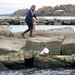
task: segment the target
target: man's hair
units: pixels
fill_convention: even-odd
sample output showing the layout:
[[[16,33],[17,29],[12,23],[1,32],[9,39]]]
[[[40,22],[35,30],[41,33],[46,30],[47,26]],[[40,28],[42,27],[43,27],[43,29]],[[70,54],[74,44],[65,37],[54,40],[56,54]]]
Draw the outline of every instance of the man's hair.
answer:
[[[35,5],[32,5],[31,8],[36,7]]]

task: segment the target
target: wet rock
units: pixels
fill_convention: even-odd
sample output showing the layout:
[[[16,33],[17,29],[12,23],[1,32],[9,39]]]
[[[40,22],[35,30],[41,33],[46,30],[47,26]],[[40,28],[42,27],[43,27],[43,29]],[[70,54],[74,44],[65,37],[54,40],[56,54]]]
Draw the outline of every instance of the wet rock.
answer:
[[[52,68],[65,67],[71,67],[71,64],[68,63],[64,61],[59,59],[58,57],[54,56],[45,56],[47,57],[36,56],[34,60],[34,66],[35,66],[39,68]]]
[[[7,22],[11,25],[20,25],[20,21],[19,20],[11,19],[11,20]]]
[[[24,69],[25,68],[24,63],[19,64],[14,62],[8,61],[4,62],[1,62],[9,69],[15,70]]]
[[[5,66],[4,65],[4,64],[0,62],[0,70],[7,70],[9,69]]]

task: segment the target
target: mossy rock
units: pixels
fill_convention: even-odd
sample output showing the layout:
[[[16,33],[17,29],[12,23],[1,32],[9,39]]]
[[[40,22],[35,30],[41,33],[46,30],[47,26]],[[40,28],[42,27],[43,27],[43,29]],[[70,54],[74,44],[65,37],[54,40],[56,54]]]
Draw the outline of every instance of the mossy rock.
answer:
[[[59,59],[58,57],[54,56],[45,56],[47,57],[36,56],[34,60],[34,66],[38,67],[39,68],[49,68],[58,67],[56,68],[61,67],[71,66],[72,65],[68,63]]]
[[[21,63],[17,61],[15,62],[8,61],[6,62],[1,62],[9,69],[15,70],[24,69],[25,68],[24,65],[23,61],[22,63]]]

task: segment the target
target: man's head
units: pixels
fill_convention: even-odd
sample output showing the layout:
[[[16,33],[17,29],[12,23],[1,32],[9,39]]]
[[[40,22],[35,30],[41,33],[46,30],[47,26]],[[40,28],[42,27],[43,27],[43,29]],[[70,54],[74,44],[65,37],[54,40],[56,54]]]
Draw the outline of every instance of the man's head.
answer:
[[[32,11],[34,11],[36,7],[35,5],[32,5],[31,8]]]

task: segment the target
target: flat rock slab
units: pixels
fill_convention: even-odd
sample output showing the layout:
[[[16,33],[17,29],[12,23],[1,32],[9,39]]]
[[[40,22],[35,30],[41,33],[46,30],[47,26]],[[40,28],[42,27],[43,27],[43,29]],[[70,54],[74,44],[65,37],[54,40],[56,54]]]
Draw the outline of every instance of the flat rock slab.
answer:
[[[0,50],[2,51],[3,50],[14,51],[18,51],[23,47],[25,46],[25,39],[21,39],[10,37],[8,37],[0,36]]]
[[[74,30],[73,29],[69,27],[64,27],[66,28],[58,28],[54,29],[44,30],[43,31],[39,30],[33,33],[37,36],[50,37],[56,37],[54,36],[59,37],[60,36],[61,37],[71,33],[74,33]]]
[[[50,52],[49,50],[49,54],[61,54],[61,53],[60,49],[61,51],[62,40],[61,40],[56,37],[33,37],[35,38],[30,38],[26,41],[26,45],[25,49],[28,50],[36,50],[34,51],[38,50],[36,51],[42,51],[44,47],[45,47],[49,48]]]

